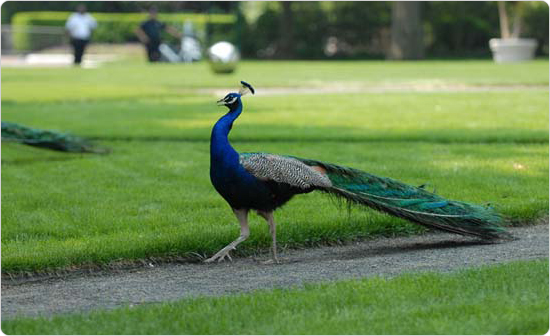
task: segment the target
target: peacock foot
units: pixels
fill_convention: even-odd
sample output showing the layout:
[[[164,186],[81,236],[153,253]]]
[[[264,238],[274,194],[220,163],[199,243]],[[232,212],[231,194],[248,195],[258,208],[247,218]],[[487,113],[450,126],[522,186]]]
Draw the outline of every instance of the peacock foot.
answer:
[[[210,263],[215,261],[219,262],[223,261],[227,256],[228,260],[232,262],[232,259],[229,253],[230,249],[223,249],[217,253],[212,257],[203,261],[206,263]]]

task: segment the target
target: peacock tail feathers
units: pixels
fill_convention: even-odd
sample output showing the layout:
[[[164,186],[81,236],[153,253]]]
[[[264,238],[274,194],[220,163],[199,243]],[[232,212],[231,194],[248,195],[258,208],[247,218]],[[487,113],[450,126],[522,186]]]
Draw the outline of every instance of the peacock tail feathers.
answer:
[[[510,237],[505,228],[500,225],[504,219],[492,208],[463,202],[448,200],[423,188],[409,185],[390,178],[380,177],[358,170],[314,160],[293,157],[308,166],[315,167],[324,172],[332,183],[331,187],[319,189],[347,200],[353,203],[365,205],[375,209],[428,227],[465,235],[471,235],[486,239]]]
[[[8,141],[17,142],[32,146],[67,152],[92,153],[107,153],[108,149],[97,146],[82,138],[70,134],[62,133],[46,130],[37,129],[13,123],[1,121],[1,137],[2,141]]]

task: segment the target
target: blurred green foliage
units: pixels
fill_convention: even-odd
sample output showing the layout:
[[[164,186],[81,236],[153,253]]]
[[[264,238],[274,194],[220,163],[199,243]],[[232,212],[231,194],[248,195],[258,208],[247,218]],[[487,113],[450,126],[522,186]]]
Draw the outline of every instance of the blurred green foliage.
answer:
[[[322,9],[319,2],[296,2],[293,9],[300,14],[295,16],[294,23],[295,54],[300,58],[319,58],[323,56],[323,49],[327,34],[328,34],[329,22],[326,14]]]
[[[383,56],[379,49],[372,51],[374,43],[376,48],[376,40],[380,41],[388,36],[389,30],[391,23],[391,4],[388,2],[371,2],[365,3],[361,6],[357,6],[355,2],[340,2],[334,4],[334,9],[328,14],[332,21],[330,34],[346,42],[348,51],[350,53],[357,56]]]
[[[547,3],[542,1],[538,1],[536,2],[529,2],[529,6],[526,6],[524,16],[525,21],[524,32],[524,36],[535,38],[537,39],[539,43],[537,51],[537,54],[542,55],[548,55],[549,51],[548,43],[549,39],[549,7]]]
[[[424,26],[426,42],[427,54],[432,55],[452,56],[456,55],[461,56],[466,53],[473,56],[489,56],[488,40],[499,36],[499,21],[496,3],[492,2],[455,2],[457,1],[443,2],[437,1],[435,2],[426,3],[424,13]]]
[[[378,37],[382,29],[390,24],[390,4],[386,2],[292,2],[293,18],[292,22],[295,47],[293,56],[302,59],[317,59],[326,57],[325,46],[329,37],[336,37],[344,51],[336,55],[337,57],[364,56],[370,42]],[[281,40],[280,33],[283,21],[279,4],[274,2],[270,7],[266,5],[264,11],[255,22],[248,22],[246,30],[249,34],[243,36],[242,52],[245,57],[271,58],[279,56],[278,51]]]
[[[280,1],[253,2],[169,2],[163,1],[123,2],[104,1],[100,2],[86,2],[90,11],[98,20],[100,25],[94,38],[95,42],[120,42],[137,40],[132,29],[145,17],[144,10],[154,4],[161,13],[192,13],[198,17],[203,17],[207,14],[218,13],[231,14],[239,19],[232,21],[231,25],[212,25],[196,28],[206,28],[202,42],[206,46],[220,40],[227,40],[237,44],[245,58],[283,58],[316,59],[328,58],[345,59],[383,58],[390,42],[392,3],[385,1],[319,1],[307,2],[293,1],[290,5],[292,14],[290,19],[284,15]],[[500,36],[497,3],[489,1],[422,1],[422,13],[426,53],[427,57],[490,57],[489,39]],[[36,12],[37,17],[25,20],[24,24],[62,26],[69,10],[75,6],[77,2],[29,2],[23,8],[20,1],[9,1],[2,5],[2,21],[21,24],[20,11],[37,10],[49,10],[50,19],[43,17]],[[537,55],[548,55],[548,30],[549,14],[548,5],[541,1],[525,1],[523,5],[523,15],[522,36],[536,38],[539,43]],[[289,36],[282,36],[283,26],[292,31],[292,47],[290,52],[281,46]],[[32,37],[15,36],[17,47],[33,45]],[[180,25],[182,21],[179,14],[163,14],[164,20]],[[116,16],[138,18],[134,23]],[[113,15],[114,19],[110,18],[102,19],[106,15]],[[52,12],[52,10],[64,10],[64,12]]]
[[[427,53],[434,56],[479,56],[488,55],[487,41],[491,38],[500,37],[498,12],[495,2],[462,2],[451,1],[447,2],[435,1],[426,3],[424,13]],[[538,55],[548,54],[548,5],[541,1],[525,1],[524,6],[522,32],[522,37],[537,38],[539,45],[537,51]]]
[[[382,58],[390,40],[391,14],[391,2],[336,1],[334,2],[293,2],[292,7],[294,18],[293,22],[295,47],[294,54],[296,58],[373,58]],[[422,11],[425,39],[426,55],[433,57],[490,57],[488,40],[500,36],[498,12],[496,3],[487,1],[466,2],[462,1],[427,1],[422,3]],[[271,58],[277,56],[277,50],[281,40],[282,11],[279,1],[264,5],[263,12],[255,21],[249,20],[242,46],[243,54],[247,57]],[[539,42],[538,55],[548,54],[548,5],[541,1],[526,1],[524,5],[523,36],[536,38]],[[331,39],[335,45],[337,50],[332,53],[325,53],[324,48]]]

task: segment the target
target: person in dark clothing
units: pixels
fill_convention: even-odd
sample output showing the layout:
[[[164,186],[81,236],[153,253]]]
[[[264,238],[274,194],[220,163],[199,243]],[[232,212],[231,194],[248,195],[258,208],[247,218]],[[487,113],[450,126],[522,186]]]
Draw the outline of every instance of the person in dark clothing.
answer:
[[[71,38],[71,45],[73,46],[74,56],[74,64],[77,65],[81,63],[85,48],[89,41],[90,40],[84,39],[73,38],[72,40]]]
[[[136,34],[140,40],[144,45],[146,49],[148,60],[151,62],[156,62],[160,60],[161,53],[160,55],[159,47],[162,41],[161,37],[161,33],[164,29],[173,36],[177,38],[181,38],[181,33],[175,28],[157,20],[157,9],[153,7],[149,11],[149,18],[140,25],[135,31]]]
[[[160,32],[166,28],[166,24],[153,19],[151,19],[142,23],[140,27],[143,32],[147,35],[147,40],[148,40],[145,44],[149,61],[152,62],[158,61],[160,59],[160,55],[159,48],[161,41]]]

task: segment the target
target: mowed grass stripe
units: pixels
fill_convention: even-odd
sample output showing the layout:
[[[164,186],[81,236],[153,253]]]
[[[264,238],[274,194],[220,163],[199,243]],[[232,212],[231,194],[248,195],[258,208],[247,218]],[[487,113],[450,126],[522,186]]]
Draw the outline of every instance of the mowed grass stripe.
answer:
[[[244,98],[245,110],[232,131],[231,139],[235,141],[319,141],[323,140],[340,141],[413,141],[487,143],[501,142],[548,143],[548,90],[527,90],[510,92],[404,93],[368,94],[337,94],[270,96],[250,96]],[[2,103],[3,119],[38,128],[58,130],[96,139],[125,139],[208,140],[211,128],[218,118],[226,112],[225,108],[215,106],[216,97],[184,94],[161,98],[142,98],[127,100],[69,101],[61,103]]]
[[[222,76],[216,75],[210,70],[207,62],[188,64],[156,64],[152,66],[141,61],[135,62],[121,61],[91,70],[76,68],[25,69],[5,68],[2,72],[2,100],[11,101],[56,101],[86,99],[139,98],[145,96],[160,96],[180,94],[190,89],[234,87],[241,80],[245,80],[253,84],[261,92],[262,87],[323,87],[328,83],[345,87],[346,85],[407,84],[433,85],[448,84],[488,85],[548,84],[548,60],[541,59],[533,61],[503,66],[490,60],[464,61],[417,61],[413,62],[355,61],[241,61],[236,72]]]
[[[105,142],[114,151],[108,155],[84,155],[59,153],[10,144],[2,144],[2,272],[32,271],[86,264],[104,264],[120,259],[134,259],[172,255],[187,256],[191,253],[211,254],[238,236],[238,226],[228,206],[212,187],[209,180],[209,147],[207,142],[188,143],[176,142]],[[391,177],[413,185],[428,184],[428,188],[447,198],[483,204],[489,203],[516,223],[527,224],[548,212],[548,145],[398,143],[394,142],[354,143],[321,142],[240,143],[236,148],[241,151],[262,151],[317,159],[353,167],[382,176]],[[276,215],[279,224],[278,237],[281,246],[296,247],[343,241],[380,235],[397,235],[423,231],[418,226],[371,210],[352,210],[349,214],[333,200],[319,193],[297,196]],[[238,253],[246,254],[270,247],[270,238],[265,222],[255,215],[251,215],[252,233],[250,238],[239,247]]]
[[[403,275],[389,280],[378,278],[307,285],[301,289],[283,289],[259,291],[253,293],[218,297],[201,297],[174,302],[121,308],[113,310],[35,319],[24,318],[12,321],[2,321],[2,332],[9,334],[458,334],[543,334],[548,331],[548,259],[535,261],[518,261],[501,265],[463,270],[447,274],[428,273]]]

